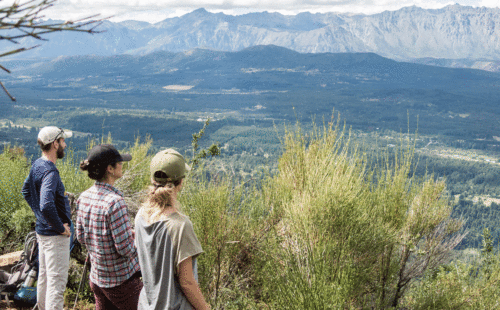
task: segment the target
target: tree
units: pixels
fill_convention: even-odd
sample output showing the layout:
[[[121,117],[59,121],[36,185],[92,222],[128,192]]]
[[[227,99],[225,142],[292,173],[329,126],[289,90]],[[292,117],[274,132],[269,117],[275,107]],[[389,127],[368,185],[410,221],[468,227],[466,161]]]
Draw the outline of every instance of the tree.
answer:
[[[43,17],[42,12],[53,6],[57,0],[29,0],[25,1],[17,0],[9,6],[0,7],[0,40],[7,40],[14,44],[19,44],[19,40],[23,38],[30,37],[43,41],[47,41],[42,36],[52,32],[69,31],[87,32],[91,34],[98,33],[95,29],[102,23],[102,19],[95,20],[96,15],[73,21],[63,21],[49,22],[43,21]],[[40,45],[35,46],[15,48],[0,55],[0,58],[32,49]],[[17,100],[11,95],[0,80],[0,86],[13,102]],[[8,73],[11,71],[0,64],[0,69]]]

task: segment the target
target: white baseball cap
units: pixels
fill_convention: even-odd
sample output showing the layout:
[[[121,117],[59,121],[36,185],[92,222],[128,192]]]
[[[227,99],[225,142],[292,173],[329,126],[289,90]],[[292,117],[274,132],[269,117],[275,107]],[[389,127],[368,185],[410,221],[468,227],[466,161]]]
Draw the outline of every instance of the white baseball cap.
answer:
[[[46,126],[39,131],[38,137],[44,145],[51,143],[60,138],[64,138],[64,139],[72,137],[73,132],[69,131],[66,131],[61,128],[53,126]]]

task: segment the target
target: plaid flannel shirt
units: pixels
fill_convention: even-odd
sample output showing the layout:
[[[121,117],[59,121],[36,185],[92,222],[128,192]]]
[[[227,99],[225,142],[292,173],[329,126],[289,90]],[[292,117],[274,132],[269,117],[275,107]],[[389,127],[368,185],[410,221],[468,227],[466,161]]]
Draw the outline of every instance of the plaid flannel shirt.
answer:
[[[90,280],[99,287],[108,288],[118,286],[128,279],[135,273],[140,270],[136,249],[134,245],[134,233],[131,227],[126,205],[121,192],[107,183],[96,182],[93,186],[81,194],[77,201],[78,213],[76,225],[78,241],[86,247],[90,255],[91,267]]]

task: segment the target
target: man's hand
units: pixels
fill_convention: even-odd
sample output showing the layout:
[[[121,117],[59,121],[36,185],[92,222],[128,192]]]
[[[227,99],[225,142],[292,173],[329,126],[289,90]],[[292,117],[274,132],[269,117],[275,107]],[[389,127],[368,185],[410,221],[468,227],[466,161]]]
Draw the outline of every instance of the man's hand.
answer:
[[[71,232],[70,227],[68,223],[64,223],[63,225],[65,229],[65,231],[61,234],[66,236],[69,237],[71,236]]]

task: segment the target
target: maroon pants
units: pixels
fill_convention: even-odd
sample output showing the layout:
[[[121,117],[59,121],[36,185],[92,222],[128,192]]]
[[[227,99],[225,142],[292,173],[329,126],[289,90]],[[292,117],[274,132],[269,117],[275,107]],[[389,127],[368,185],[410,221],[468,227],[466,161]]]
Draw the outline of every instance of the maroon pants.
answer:
[[[95,296],[96,305],[96,310],[137,310],[140,292],[143,286],[139,272],[125,282],[115,287],[109,288],[102,288],[90,281],[90,286]]]

